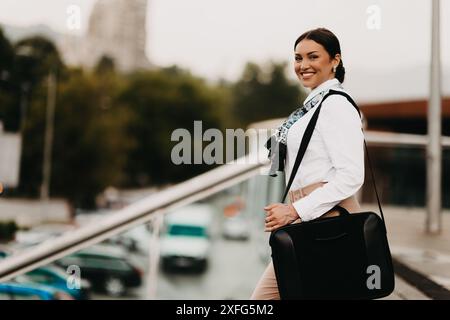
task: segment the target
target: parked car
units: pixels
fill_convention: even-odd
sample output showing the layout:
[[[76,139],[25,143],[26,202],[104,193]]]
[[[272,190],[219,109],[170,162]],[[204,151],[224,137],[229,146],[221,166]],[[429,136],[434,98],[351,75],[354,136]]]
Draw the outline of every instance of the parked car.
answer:
[[[48,265],[50,266],[40,267],[35,269],[25,274],[15,277],[14,281],[25,285],[32,283],[45,285],[59,290],[65,292],[73,297],[74,299],[81,300],[89,299],[89,293],[91,286],[90,282],[85,279],[80,279],[81,289],[70,289],[68,286],[68,279],[70,275],[60,268],[56,266]],[[0,248],[0,260],[13,254],[12,250],[5,248]]]
[[[108,240],[103,241],[104,244],[116,246],[120,246],[131,252],[138,252],[139,250],[137,241],[133,238],[129,236],[122,234],[116,236],[106,239]]]
[[[6,283],[0,283],[0,300],[73,300],[73,297],[65,292],[52,287],[39,284],[25,284],[19,283],[10,282]]]
[[[165,222],[165,231],[162,236],[161,243],[160,252],[163,269],[169,271],[178,268],[186,268],[195,269],[199,271],[204,271],[207,267],[209,259],[211,245],[210,236],[210,229],[212,218],[213,210],[211,206],[206,204],[192,204],[171,212],[167,214]]]
[[[64,234],[74,230],[76,226],[65,224],[42,224],[37,226],[36,226],[31,229],[18,231],[16,234],[16,245],[23,248],[37,245],[60,236]]]
[[[9,248],[4,246],[0,246],[0,259],[3,259],[12,254],[12,252]]]
[[[60,259],[54,262],[59,266],[65,269],[71,265],[80,266],[82,278],[87,279],[92,285],[93,290],[98,291],[105,292],[110,295],[115,297],[125,295],[129,288],[141,286],[143,273],[135,264],[131,262],[125,250],[102,245],[96,245]]]
[[[247,220],[239,215],[235,215],[237,216],[229,217],[225,218],[222,228],[222,233],[223,237],[227,239],[246,240],[248,239],[250,234],[249,231],[249,224]]]
[[[75,299],[80,300],[85,300],[89,299],[90,293],[89,293],[91,286],[90,282],[87,280],[82,278],[80,281],[80,288],[69,288],[68,282],[70,275],[60,268],[56,266],[45,266],[33,270],[23,275],[17,276],[14,281],[25,284],[30,283],[36,283],[46,285],[51,287],[56,288],[69,294]]]

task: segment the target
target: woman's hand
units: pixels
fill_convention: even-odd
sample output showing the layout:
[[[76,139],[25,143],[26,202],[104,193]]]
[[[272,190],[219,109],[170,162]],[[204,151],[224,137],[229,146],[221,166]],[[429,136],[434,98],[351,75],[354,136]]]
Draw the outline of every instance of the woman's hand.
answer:
[[[299,216],[292,204],[287,205],[287,204],[278,203],[274,203],[264,207],[265,212],[266,210],[265,229],[266,232],[271,232],[278,228],[291,223],[299,218]]]

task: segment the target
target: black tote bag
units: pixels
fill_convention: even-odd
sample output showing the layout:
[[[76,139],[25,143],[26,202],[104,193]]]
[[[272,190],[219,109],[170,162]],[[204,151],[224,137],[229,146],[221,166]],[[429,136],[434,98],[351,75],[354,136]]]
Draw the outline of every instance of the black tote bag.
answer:
[[[333,209],[339,210],[340,216],[317,219],[284,226],[272,232],[269,241],[272,251],[272,258],[279,291],[281,299],[374,299],[384,297],[392,293],[394,289],[394,273],[383,214],[375,183],[366,143],[364,142],[381,217],[375,213],[369,212],[350,213],[344,208],[337,206]],[[359,109],[350,96],[343,92],[334,90],[330,90],[324,97],[311,119],[305,131],[290,178],[281,202],[285,199],[309,143],[320,112],[322,102],[329,96],[335,94],[343,95],[349,100],[359,113]]]

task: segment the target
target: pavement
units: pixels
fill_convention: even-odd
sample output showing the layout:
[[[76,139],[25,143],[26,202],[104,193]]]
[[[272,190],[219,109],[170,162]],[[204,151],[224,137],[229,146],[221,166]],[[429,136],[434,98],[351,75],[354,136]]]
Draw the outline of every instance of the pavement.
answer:
[[[396,273],[394,292],[381,300],[415,300],[450,299],[450,210],[444,210],[442,216],[442,232],[438,235],[429,235],[425,233],[425,225],[426,213],[425,208],[414,208],[387,206],[383,206],[386,222],[388,239],[394,263],[394,269]],[[187,300],[194,299],[247,300],[255,285],[265,268],[270,257],[270,249],[268,245],[268,234],[262,231],[263,225],[252,235],[248,241],[230,241],[223,238],[221,234],[223,218],[219,215],[214,227],[214,235],[212,239],[212,256],[208,270],[202,274],[167,274],[159,270],[157,280],[157,290],[156,299],[176,299]],[[144,285],[135,294],[122,298],[127,299],[146,299],[146,286]],[[378,207],[370,205],[363,205],[363,211],[369,211],[378,212]],[[92,299],[111,299],[111,297],[95,294]],[[146,254],[140,258],[145,267],[148,262],[148,258]],[[143,279],[148,280],[146,275]],[[148,271],[144,266],[143,270]]]
[[[438,235],[426,235],[425,230],[425,223],[426,213],[424,208],[415,208],[383,206],[386,222],[390,247],[394,262],[394,269],[396,273],[394,292],[381,300],[417,300],[450,299],[450,211],[444,211],[442,215],[443,221],[442,233]],[[208,299],[243,300],[248,299],[256,283],[266,266],[270,255],[270,250],[268,244],[268,234],[257,229],[249,241],[226,241],[220,235],[222,219],[218,219],[216,227],[216,236],[213,240],[213,247],[210,267],[206,273],[195,276],[183,274],[170,275],[159,272],[157,299]],[[364,205],[362,211],[369,211],[378,212],[378,208],[374,206]]]
[[[442,210],[442,226],[441,233],[437,235],[430,235],[425,232],[426,208],[414,208],[387,206],[382,206],[386,222],[388,239],[394,263],[394,269],[396,273],[396,284],[394,293],[384,299],[391,300],[417,300],[440,299],[450,299],[450,210]],[[378,207],[364,205],[363,210],[378,212]]]

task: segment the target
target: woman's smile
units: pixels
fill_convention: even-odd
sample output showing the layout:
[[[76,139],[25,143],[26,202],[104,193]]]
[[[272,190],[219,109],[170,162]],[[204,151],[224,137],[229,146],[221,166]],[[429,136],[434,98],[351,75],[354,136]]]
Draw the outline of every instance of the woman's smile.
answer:
[[[300,74],[303,80],[308,80],[312,78],[315,74],[315,72],[309,71],[303,71],[305,72],[300,72]]]
[[[335,73],[334,68],[338,66],[340,62],[340,54],[335,54],[332,58],[325,48],[319,43],[313,40],[307,39],[303,39],[295,46],[294,53],[295,59],[294,66],[294,70],[302,84],[306,87],[313,89],[315,88],[327,80],[335,78]]]

